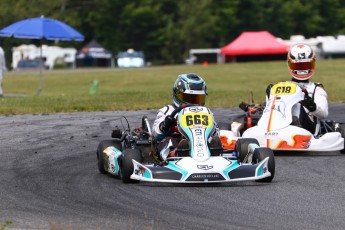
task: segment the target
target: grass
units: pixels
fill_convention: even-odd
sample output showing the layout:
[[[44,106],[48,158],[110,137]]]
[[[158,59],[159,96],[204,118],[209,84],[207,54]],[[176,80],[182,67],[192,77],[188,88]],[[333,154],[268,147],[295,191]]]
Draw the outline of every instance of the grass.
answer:
[[[37,96],[39,77],[39,72],[9,72],[4,74],[3,89],[6,96],[1,98],[0,114],[25,114],[92,111],[134,110],[151,109],[157,109],[172,102],[171,89],[178,74],[194,72],[205,78],[208,88],[207,106],[212,107],[236,107],[242,100],[247,101],[252,90],[256,104],[263,101],[267,84],[290,79],[285,61],[277,61],[273,62],[263,62],[233,63],[218,65],[214,64],[207,67],[200,65],[188,65],[166,66],[143,68],[120,69],[116,68],[112,69],[105,68],[47,71],[43,71],[43,90],[41,96]],[[312,79],[317,82],[322,82],[327,90],[330,102],[345,102],[344,88],[345,90],[344,59],[335,60],[318,60],[316,73]],[[99,80],[99,87],[96,94],[90,96],[89,91],[93,80]]]
[[[5,222],[0,225],[0,230],[5,230],[8,226],[12,224],[12,221],[8,220],[5,221]]]

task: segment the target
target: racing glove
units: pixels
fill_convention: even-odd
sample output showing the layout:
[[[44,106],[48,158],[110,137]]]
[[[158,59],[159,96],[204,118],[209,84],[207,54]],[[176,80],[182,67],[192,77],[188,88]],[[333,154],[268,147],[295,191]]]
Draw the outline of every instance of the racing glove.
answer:
[[[161,123],[159,127],[160,129],[163,133],[167,133],[169,130],[176,122],[175,118],[170,115],[169,115],[167,116],[166,116],[164,121],[162,122]]]
[[[301,101],[300,100],[301,105],[308,109],[310,112],[314,112],[315,111],[317,106],[316,105],[316,104],[311,97],[307,97],[307,98]]]
[[[273,84],[269,84],[266,89],[266,94],[269,99],[271,89],[273,86]]]
[[[247,112],[249,108],[249,105],[246,103],[242,101],[239,105],[239,108],[243,110],[245,112]]]

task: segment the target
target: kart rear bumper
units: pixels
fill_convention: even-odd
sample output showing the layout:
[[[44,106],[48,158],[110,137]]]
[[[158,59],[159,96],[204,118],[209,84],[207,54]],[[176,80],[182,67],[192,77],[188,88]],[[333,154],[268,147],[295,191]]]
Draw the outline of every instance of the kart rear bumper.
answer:
[[[279,130],[271,131],[267,131],[263,129],[258,126],[255,126],[245,131],[243,137],[249,138],[248,137],[257,139],[261,147],[267,147],[273,150],[277,150],[302,151],[336,151],[344,149],[344,139],[339,132],[330,132],[325,134],[320,137],[315,138],[310,132],[304,129],[300,128],[296,126],[289,126],[283,129]]]

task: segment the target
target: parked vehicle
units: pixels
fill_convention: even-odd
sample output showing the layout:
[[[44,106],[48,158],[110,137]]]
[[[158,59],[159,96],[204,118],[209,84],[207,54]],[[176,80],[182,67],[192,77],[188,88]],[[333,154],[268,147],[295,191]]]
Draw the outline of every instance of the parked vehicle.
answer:
[[[48,69],[48,67],[44,64],[43,60],[39,59],[35,59],[31,60],[27,59],[29,60],[20,60],[17,65],[16,71],[36,71],[42,68],[43,69]]]
[[[145,65],[145,57],[143,52],[141,51],[135,51],[132,49],[128,49],[128,50],[123,52],[119,52],[117,56],[117,66],[120,67],[127,67],[125,68],[132,67],[144,67]]]
[[[59,61],[60,63],[62,59],[66,66],[70,68],[74,68],[75,66],[76,54],[77,50],[73,48],[65,48],[54,46],[41,45],[43,47],[38,47],[34,45],[21,45],[13,48],[12,55],[12,66],[13,70],[17,70],[20,66],[20,62],[24,62],[23,66],[35,65],[34,61],[35,62],[42,57],[44,61],[44,67],[50,69],[54,69],[58,59],[60,59]],[[40,55],[42,51],[42,56]]]

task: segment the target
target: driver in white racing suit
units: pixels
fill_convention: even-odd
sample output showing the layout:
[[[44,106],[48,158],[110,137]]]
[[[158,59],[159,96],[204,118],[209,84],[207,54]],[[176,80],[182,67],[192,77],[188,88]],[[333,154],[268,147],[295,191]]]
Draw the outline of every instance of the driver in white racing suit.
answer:
[[[292,113],[296,116],[300,126],[308,130],[312,133],[317,133],[317,125],[319,122],[319,120],[325,119],[328,115],[328,105],[327,94],[322,84],[318,83],[311,82],[310,79],[313,75],[315,71],[315,53],[312,48],[308,45],[304,44],[294,44],[290,49],[287,56],[288,65],[288,69],[292,77],[291,81],[296,82],[308,91],[308,96],[302,101],[294,107]],[[270,93],[271,89],[273,85],[271,83],[266,90],[266,103]]]
[[[179,146],[181,149],[189,148],[189,143],[184,139],[181,140],[181,135],[177,133],[176,123],[176,119],[177,115],[174,117],[171,116],[172,112],[183,104],[204,105],[207,93],[207,88],[204,80],[198,75],[193,73],[183,74],[179,75],[173,86],[172,92],[173,94],[173,104],[165,106],[159,110],[155,120],[153,124],[152,132],[155,139],[159,142],[158,146],[157,151],[161,160],[165,160],[168,156],[174,156],[175,152],[174,153],[175,148]]]

